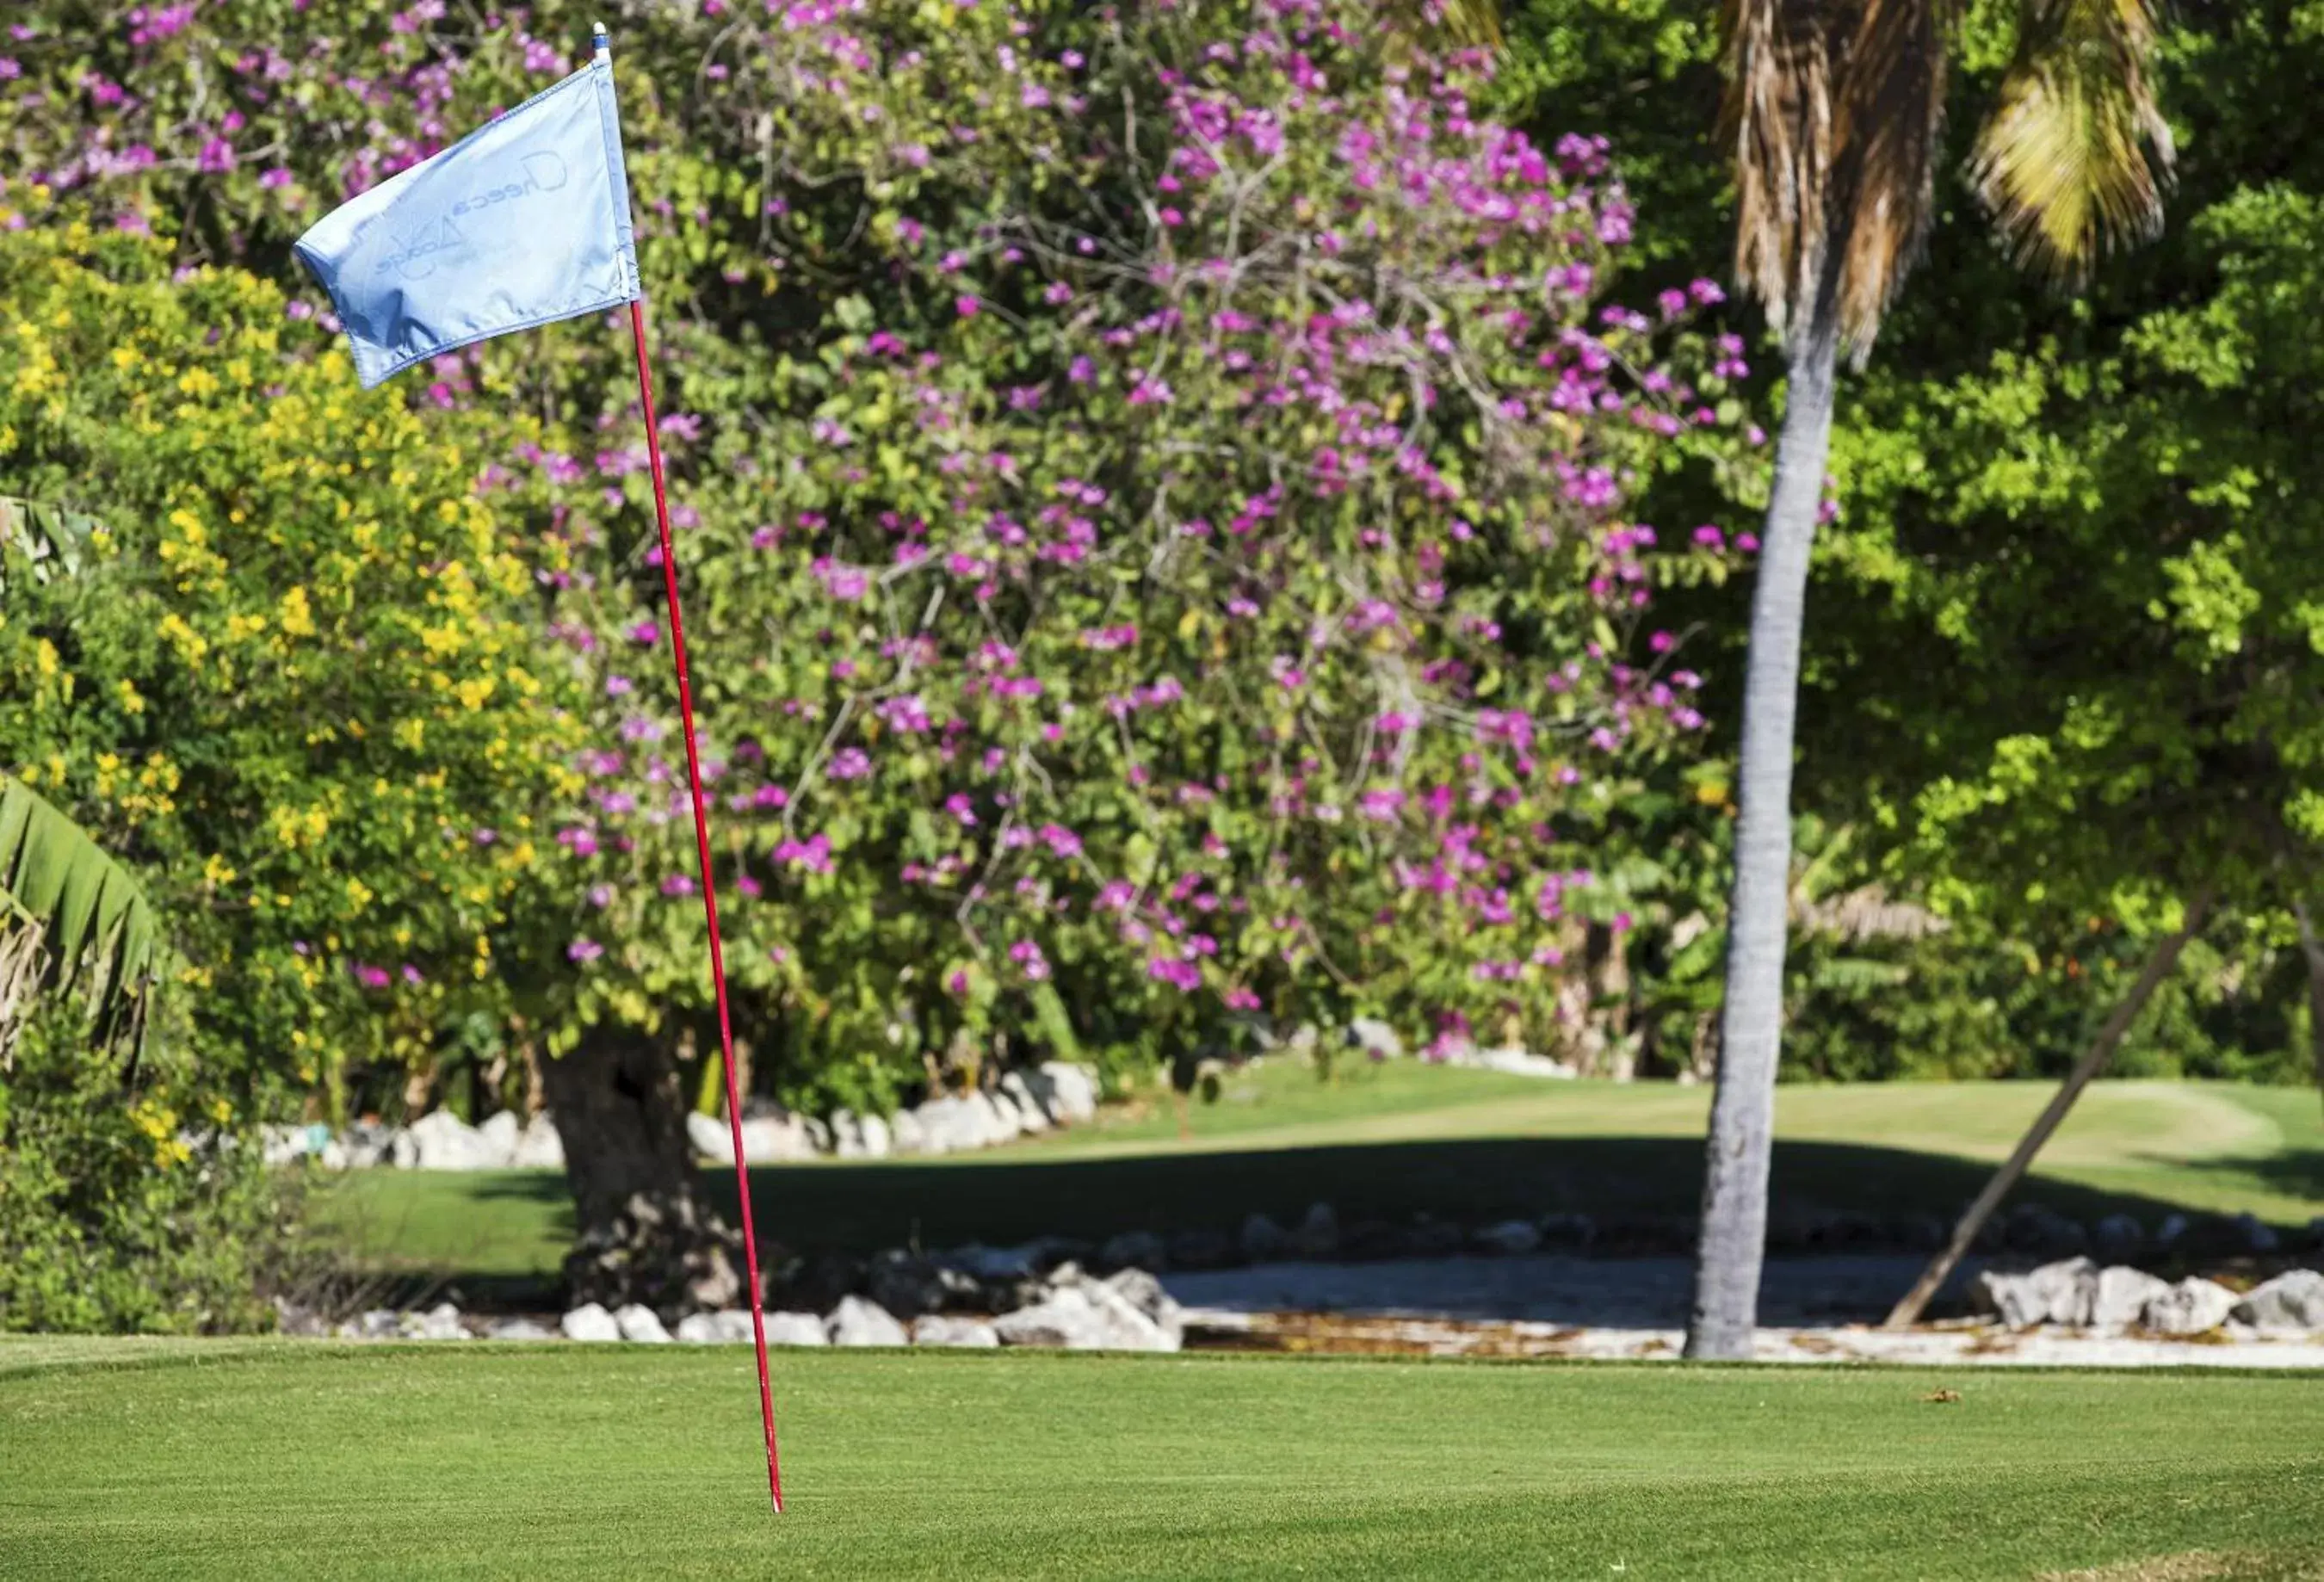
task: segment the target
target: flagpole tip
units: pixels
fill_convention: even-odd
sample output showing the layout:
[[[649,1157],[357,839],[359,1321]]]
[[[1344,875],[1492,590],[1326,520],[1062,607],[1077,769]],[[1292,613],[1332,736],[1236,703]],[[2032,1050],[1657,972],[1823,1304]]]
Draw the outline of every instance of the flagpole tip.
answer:
[[[592,22],[592,35],[593,51],[601,56],[609,53],[610,42],[607,29],[602,22]]]

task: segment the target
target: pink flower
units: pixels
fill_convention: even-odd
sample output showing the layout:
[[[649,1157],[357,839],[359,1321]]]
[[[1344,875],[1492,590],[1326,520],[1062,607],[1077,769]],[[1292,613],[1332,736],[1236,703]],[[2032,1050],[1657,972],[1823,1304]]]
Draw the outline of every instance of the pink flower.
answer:
[[[576,963],[586,963],[599,959],[604,953],[603,946],[593,940],[584,937],[576,939],[568,944],[567,952],[569,960]]]
[[[958,316],[963,318],[970,318],[977,316],[981,308],[981,304],[977,297],[970,294],[961,294],[955,298],[955,307]]]
[[[689,876],[680,873],[674,873],[665,877],[660,883],[659,889],[664,896],[674,897],[694,895],[698,888],[695,879]]]

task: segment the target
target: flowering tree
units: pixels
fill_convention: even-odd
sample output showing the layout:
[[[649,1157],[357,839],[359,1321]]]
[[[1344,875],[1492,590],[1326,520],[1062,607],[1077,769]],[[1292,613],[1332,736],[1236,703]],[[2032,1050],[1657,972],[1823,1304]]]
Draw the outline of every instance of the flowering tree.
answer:
[[[1268,1],[1129,14],[1039,6],[707,4],[699,21],[617,41],[646,278],[668,338],[681,561],[696,585],[696,664],[742,1031],[794,1099],[883,1107],[945,1057],[1007,1036],[1172,1054],[1240,1016],[1334,1021],[1365,1009],[1459,1038],[1559,1043],[1583,924],[1628,924],[1596,861],[1700,722],[1674,637],[1652,626],[1657,580],[1723,575],[1734,547],[1714,528],[1666,537],[1634,517],[1639,492],[1663,468],[1718,464],[1737,448],[1738,346],[1686,334],[1707,282],[1634,311],[1605,299],[1631,216],[1594,140],[1542,148],[1471,108],[1488,63],[1418,49],[1367,0]],[[677,1089],[666,1035],[707,1000],[637,415],[613,341],[581,327],[441,360],[422,400],[477,423],[547,411],[482,480],[499,510],[530,516],[552,628],[593,699],[586,794],[558,823],[567,919],[557,955],[521,969],[568,1030],[550,1088],[644,1094],[578,1157],[669,1158]],[[236,51],[147,19],[130,31],[124,96],[48,156],[51,174],[137,224],[160,191],[203,193],[189,243],[267,254],[327,201],[407,163],[556,69],[567,7],[479,36],[426,2],[360,31],[386,75],[353,77],[344,16]],[[584,1228],[633,1245],[640,1191],[662,1222],[698,1223],[674,1164],[584,1182]],[[236,123],[194,137],[179,71],[224,60]],[[621,1281],[716,1283],[691,1229],[684,1268]],[[216,5],[202,27],[266,15],[274,6]]]

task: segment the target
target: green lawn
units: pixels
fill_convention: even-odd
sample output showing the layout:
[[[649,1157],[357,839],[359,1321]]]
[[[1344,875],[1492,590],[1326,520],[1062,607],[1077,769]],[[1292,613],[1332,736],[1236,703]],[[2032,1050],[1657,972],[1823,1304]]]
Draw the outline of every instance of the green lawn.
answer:
[[[1462,1221],[1577,1208],[1606,1219],[1690,1213],[1698,1200],[1705,1090],[1666,1086],[1541,1081],[1405,1062],[1355,1068],[1331,1088],[1286,1062],[1233,1078],[1218,1103],[1192,1107],[1185,1139],[1167,1102],[1051,1138],[941,1161],[804,1164],[753,1171],[754,1200],[763,1236],[799,1249],[1016,1241],[1044,1233],[1103,1235],[1125,1228],[1233,1228],[1253,1208],[1294,1219],[1311,1200],[1328,1200],[1349,1219],[1406,1219],[1422,1210]],[[2047,1149],[2024,1195],[2087,1219],[2120,1208],[2153,1222],[2170,1210],[2242,1212],[2292,1227],[2324,1213],[2324,1111],[2311,1090],[2174,1082],[2098,1083]],[[1829,1210],[1949,1215],[1971,1195],[2051,1093],[2046,1083],[1955,1083],[1784,1088],[1780,1094],[1775,1200],[1777,1220]],[[372,1266],[523,1281],[555,1269],[570,1228],[563,1180],[555,1172],[448,1173],[371,1171],[327,1185],[319,1199],[323,1226]],[[709,1188],[732,1200],[731,1175],[710,1172]]]
[[[0,1341],[0,1577],[2016,1577],[2203,1550],[2232,1558],[2219,1568],[2154,1570],[2153,1577],[2311,1577],[2324,1559],[2324,1381],[2314,1376],[1513,1365],[1001,1354],[779,1353],[778,1381],[791,1513],[767,1513],[747,1348],[338,1347],[292,1342],[61,1343]]]

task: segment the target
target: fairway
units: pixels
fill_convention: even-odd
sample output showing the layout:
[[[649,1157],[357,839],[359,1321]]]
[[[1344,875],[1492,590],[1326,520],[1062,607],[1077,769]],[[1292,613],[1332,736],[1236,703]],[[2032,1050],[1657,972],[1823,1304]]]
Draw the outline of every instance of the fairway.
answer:
[[[2201,1550],[2236,1555],[2236,1577],[2295,1577],[2324,1552],[2324,1379],[2277,1376],[1496,1365],[1003,1354],[780,1353],[778,1379],[791,1512],[767,1513],[747,1349],[335,1347],[290,1342],[0,1343],[0,1577],[2014,1577]]]
[[[1289,1221],[1319,1199],[1342,1216],[1402,1221],[1422,1212],[1468,1223],[1576,1209],[1615,1221],[1627,1215],[1690,1216],[1697,1204],[1707,1090],[1666,1084],[1546,1081],[1408,1062],[1355,1065],[1329,1087],[1293,1062],[1273,1062],[1229,1078],[1219,1102],[1190,1106],[1184,1136],[1173,1105],[1151,1099],[1059,1136],[940,1160],[833,1163],[754,1168],[754,1198],[763,1235],[797,1250],[1018,1242],[1044,1233],[1102,1237],[1124,1229],[1233,1228],[1254,1209]],[[2324,1212],[2324,1116],[2313,1091],[2213,1083],[2131,1081],[2094,1085],[2049,1145],[2016,1200],[2046,1202],[2087,1222],[2119,1209],[2155,1225],[2168,1212],[2246,1212],[2292,1228]],[[1836,1212],[1950,1217],[1972,1196],[2054,1090],[2048,1082],[1962,1082],[1786,1087],[1779,1090],[1774,1191],[1775,1222]],[[374,1170],[325,1184],[318,1202],[325,1231],[372,1266],[521,1280],[554,1272],[570,1237],[566,1182],[558,1172],[433,1173]],[[732,1204],[731,1173],[706,1171],[705,1190]]]

